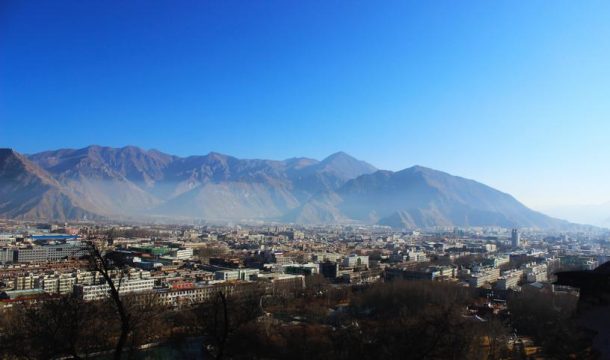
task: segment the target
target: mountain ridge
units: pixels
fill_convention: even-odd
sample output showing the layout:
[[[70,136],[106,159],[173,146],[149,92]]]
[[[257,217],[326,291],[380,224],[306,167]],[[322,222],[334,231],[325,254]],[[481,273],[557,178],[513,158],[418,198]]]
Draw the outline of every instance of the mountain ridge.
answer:
[[[418,165],[398,171],[380,170],[341,151],[332,154],[321,160],[299,157],[282,160],[242,159],[215,152],[184,157],[172,155],[156,150],[145,150],[135,146],[116,148],[93,145],[84,148],[51,150],[25,156],[12,150],[0,149],[0,154],[9,153],[14,155],[0,157],[0,169],[12,168],[12,176],[5,169],[2,187],[21,189],[22,197],[28,179],[36,185],[30,190],[39,197],[29,198],[30,208],[20,207],[15,199],[0,203],[0,216],[20,218],[55,218],[62,220],[78,218],[112,218],[128,216],[150,217],[161,216],[167,217],[233,221],[248,220],[281,221],[315,224],[334,223],[359,223],[387,225],[399,228],[412,228],[438,226],[521,226],[547,228],[567,226],[567,222],[551,218],[526,207],[510,195],[475,181]],[[66,208],[58,208],[49,200],[54,198]],[[5,157],[14,158],[18,161],[7,161]]]
[[[384,206],[372,206],[373,211],[379,216],[382,223],[396,225],[395,220],[390,221],[388,217],[422,218],[418,221],[408,221],[404,219],[400,222],[402,225],[413,226],[424,224],[428,226],[477,226],[493,223],[508,227],[539,225],[545,223],[543,227],[555,225],[555,221],[526,207],[510,195],[473,180],[448,174],[444,172],[420,166],[414,166],[397,172],[384,172],[381,177],[376,173],[365,175],[347,182],[339,191],[345,201],[355,203],[356,209],[363,208],[368,210],[371,206],[359,203],[363,194],[378,199],[385,199]],[[342,212],[352,213],[352,218],[362,218],[364,214],[354,213],[353,207]],[[492,221],[484,217],[496,217]]]

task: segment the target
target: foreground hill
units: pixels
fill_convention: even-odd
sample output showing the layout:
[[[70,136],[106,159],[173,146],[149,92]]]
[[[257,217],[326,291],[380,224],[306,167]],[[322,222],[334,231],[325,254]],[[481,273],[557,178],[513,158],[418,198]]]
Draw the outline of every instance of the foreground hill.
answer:
[[[293,158],[281,161],[254,159],[240,159],[215,152],[200,156],[179,157],[152,150],[145,150],[131,146],[120,148],[91,146],[81,149],[63,149],[43,152],[26,157],[8,149],[1,150],[0,216],[13,218],[48,219],[116,218],[126,216],[143,218],[154,216],[214,220],[265,220],[307,223],[368,223],[411,228],[437,226],[520,226],[546,228],[565,227],[567,223],[530,210],[511,196],[474,181],[418,166],[395,172],[380,170],[343,152],[335,153],[320,161],[307,158]]]

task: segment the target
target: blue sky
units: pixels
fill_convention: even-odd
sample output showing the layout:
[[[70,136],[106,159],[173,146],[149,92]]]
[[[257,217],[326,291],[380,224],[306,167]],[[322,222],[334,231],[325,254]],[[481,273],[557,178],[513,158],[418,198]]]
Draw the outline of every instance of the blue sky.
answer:
[[[63,147],[81,147],[91,144],[122,146],[129,144],[180,155],[199,154],[216,151],[240,157],[281,159],[296,156],[321,158],[340,149],[384,169],[398,170],[417,163],[478,180],[512,194],[531,207],[544,208],[560,204],[584,204],[610,201],[610,26],[608,1],[221,1],[63,1],[29,2],[8,0],[0,2],[0,145],[28,153]]]

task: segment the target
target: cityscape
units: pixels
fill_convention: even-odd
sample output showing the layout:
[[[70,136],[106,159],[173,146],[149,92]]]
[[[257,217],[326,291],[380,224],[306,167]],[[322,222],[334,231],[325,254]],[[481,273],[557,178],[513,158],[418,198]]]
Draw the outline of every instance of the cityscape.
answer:
[[[352,360],[356,359],[485,360],[610,359],[610,168],[606,164],[610,148],[610,45],[610,3],[597,1],[343,1],[211,0],[151,1],[0,1],[0,360],[162,360],[166,359],[245,360]]]
[[[422,356],[427,341],[435,341],[430,356],[444,358],[457,351],[460,358],[521,358],[562,356],[558,351],[569,351],[578,356],[593,356],[593,351],[605,351],[603,339],[598,343],[568,319],[568,314],[584,302],[595,308],[607,292],[592,291],[585,299],[581,289],[562,277],[574,273],[594,273],[610,259],[610,233],[603,230],[567,233],[528,229],[439,227],[423,230],[399,231],[386,226],[333,225],[309,226],[275,224],[261,225],[168,225],[79,222],[51,223],[6,220],[1,223],[0,276],[3,349],[9,356],[57,357],[110,354],[115,336],[120,338],[121,317],[111,311],[118,304],[129,312],[129,332],[123,351],[139,351],[141,356],[187,358],[212,357],[293,357],[300,353],[312,357],[355,355],[352,350],[371,358],[379,354],[377,333],[360,330],[360,326],[397,326],[380,314],[393,308],[384,304],[395,296],[412,297],[411,301],[428,301],[415,307],[409,321],[432,321],[426,317],[442,316],[434,311],[456,311],[454,323],[433,323],[413,355]],[[107,311],[102,338],[89,334],[88,323],[101,311]],[[361,348],[346,349],[335,345],[335,337],[355,337]],[[48,333],[60,321],[71,328],[69,334]],[[229,316],[229,321],[216,328],[207,323],[214,316]],[[424,336],[404,324],[399,328],[404,337]],[[388,357],[400,357],[399,349],[391,347],[383,350]],[[94,261],[98,253],[108,269]],[[227,338],[216,339],[227,326]],[[474,338],[460,338],[474,332],[480,335]],[[53,303],[62,304],[61,313],[53,307]],[[112,304],[115,291],[121,302]],[[554,326],[536,320],[539,315]],[[573,336],[569,341],[564,338],[566,330]],[[456,340],[462,344],[460,350],[453,347]],[[604,324],[591,330],[603,332]],[[284,342],[300,342],[287,348]],[[368,299],[369,292],[381,298]]]

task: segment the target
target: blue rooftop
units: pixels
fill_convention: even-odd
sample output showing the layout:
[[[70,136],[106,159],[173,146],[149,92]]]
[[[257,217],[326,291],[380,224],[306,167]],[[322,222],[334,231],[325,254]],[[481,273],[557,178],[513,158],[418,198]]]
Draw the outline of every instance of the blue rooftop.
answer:
[[[33,235],[31,236],[33,240],[65,240],[76,239],[79,237],[76,235],[56,234],[52,235]]]

